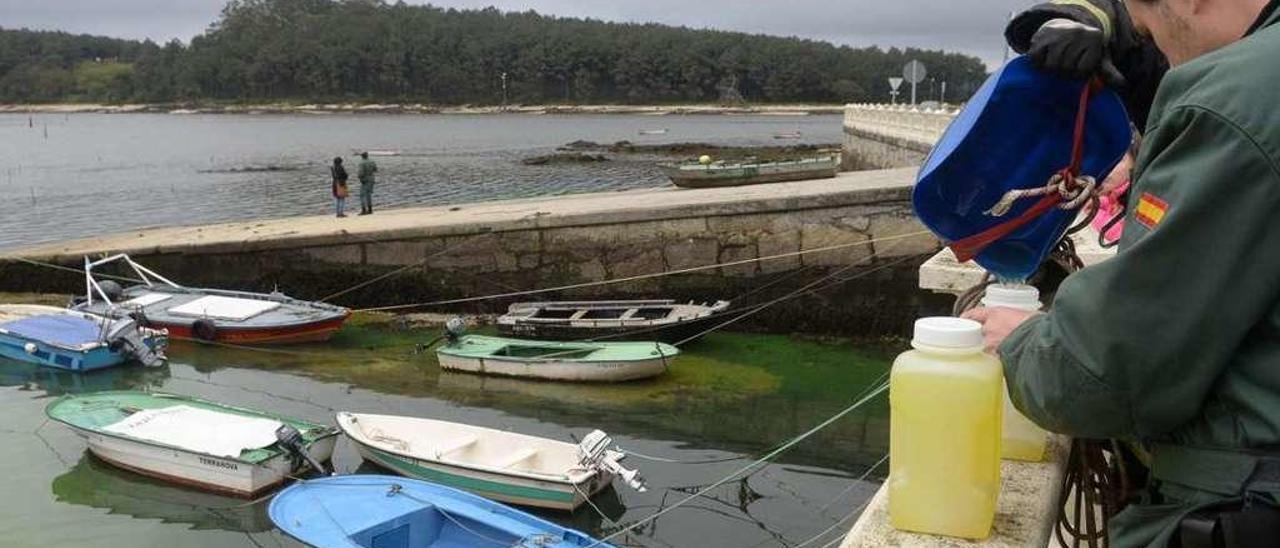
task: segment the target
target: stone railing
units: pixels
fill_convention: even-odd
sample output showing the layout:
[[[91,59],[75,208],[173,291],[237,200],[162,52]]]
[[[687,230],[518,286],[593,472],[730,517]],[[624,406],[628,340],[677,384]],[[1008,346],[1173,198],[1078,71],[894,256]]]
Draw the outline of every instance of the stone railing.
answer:
[[[925,157],[956,115],[955,111],[944,109],[918,109],[913,107],[870,104],[850,104],[845,106],[843,126],[845,136],[844,144],[843,169],[850,170],[882,169],[913,166],[921,164]]]

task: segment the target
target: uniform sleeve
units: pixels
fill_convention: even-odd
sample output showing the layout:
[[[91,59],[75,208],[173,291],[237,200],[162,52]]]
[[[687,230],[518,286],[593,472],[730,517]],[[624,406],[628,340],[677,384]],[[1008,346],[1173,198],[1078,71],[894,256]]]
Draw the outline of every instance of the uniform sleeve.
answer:
[[[1100,28],[1108,35],[1108,55],[1127,82],[1124,89],[1117,90],[1124,100],[1132,120],[1139,129],[1144,129],[1159,83],[1168,69],[1167,60],[1151,40],[1139,35],[1121,0],[1055,0],[1036,5],[1017,15],[1006,28],[1005,35],[1010,47],[1021,54],[1030,48],[1031,39],[1044,23],[1052,19],[1063,18]]]
[[[999,349],[1013,403],[1031,419],[1050,430],[1079,437],[1156,439],[1198,415],[1208,393],[1231,362],[1242,340],[1265,317],[1280,293],[1280,194],[1280,182],[1274,161],[1243,131],[1214,113],[1194,107],[1182,107],[1167,114],[1152,133],[1141,158],[1120,253],[1116,257],[1070,276],[1061,286],[1050,312],[1017,328]],[[1147,217],[1134,216],[1140,206]]]

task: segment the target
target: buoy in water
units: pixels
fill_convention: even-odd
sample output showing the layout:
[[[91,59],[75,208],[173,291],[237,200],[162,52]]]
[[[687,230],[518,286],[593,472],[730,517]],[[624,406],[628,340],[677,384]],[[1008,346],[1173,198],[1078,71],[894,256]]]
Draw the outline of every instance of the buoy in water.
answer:
[[[702,165],[710,165],[712,162],[712,157],[709,155],[701,155],[698,162]]]

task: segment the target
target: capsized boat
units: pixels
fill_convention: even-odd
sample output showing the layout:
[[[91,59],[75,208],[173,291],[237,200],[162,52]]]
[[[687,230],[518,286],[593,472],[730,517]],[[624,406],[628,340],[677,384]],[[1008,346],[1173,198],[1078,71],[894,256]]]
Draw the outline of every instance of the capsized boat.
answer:
[[[622,454],[608,449],[611,441],[603,432],[595,431],[576,444],[499,430],[425,418],[340,412],[337,416],[337,425],[355,444],[360,455],[366,460],[400,474],[466,490],[486,498],[514,504],[572,511],[610,484],[615,475],[622,477],[629,485],[643,491],[643,483],[634,472],[619,465]]]
[[[163,365],[168,339],[166,332],[142,327],[131,317],[111,317],[47,306],[7,304],[0,306],[0,356],[45,366],[72,371],[89,371],[115,366],[131,360],[150,366]]]
[[[76,310],[106,315],[129,313],[150,327],[169,329],[170,337],[242,344],[281,344],[325,341],[340,328],[350,314],[349,309],[324,303],[295,299],[278,292],[268,294],[181,286],[138,264],[126,255],[121,254],[96,261],[85,260],[86,295],[71,305]],[[125,263],[142,283],[125,288],[113,281],[95,277],[95,269],[114,262]]]
[[[89,450],[103,461],[145,475],[214,492],[249,497],[278,486],[289,476],[300,474],[304,469],[323,470],[322,463],[330,459],[339,433],[336,428],[179,395],[130,391],[105,391],[78,395],[66,395],[50,403],[44,410],[48,418],[66,425],[87,442]]]
[[[275,496],[268,509],[269,518],[287,535],[311,546],[375,548],[459,548],[489,546],[562,548],[589,547],[613,548],[580,532],[557,525],[523,512],[456,489],[408,478],[376,475],[349,475],[297,482]]]
[[[695,336],[706,327],[706,320],[726,310],[730,304],[727,300],[710,303],[678,303],[673,300],[625,300],[621,301],[574,301],[517,303],[510,305],[507,313],[497,319],[498,328],[502,335],[545,340],[577,340],[601,338],[611,340],[657,340],[667,342],[680,342]]]
[[[709,188],[815,179],[833,178],[837,175],[840,163],[838,155],[826,156],[787,161],[755,163],[724,163],[667,165],[659,167],[663,172],[676,186],[684,188]]]
[[[591,382],[616,382],[648,378],[662,374],[679,351],[675,346],[658,342],[571,342],[537,341],[478,335],[451,335],[447,343],[437,349],[438,362],[443,369],[484,374],[562,381]]]

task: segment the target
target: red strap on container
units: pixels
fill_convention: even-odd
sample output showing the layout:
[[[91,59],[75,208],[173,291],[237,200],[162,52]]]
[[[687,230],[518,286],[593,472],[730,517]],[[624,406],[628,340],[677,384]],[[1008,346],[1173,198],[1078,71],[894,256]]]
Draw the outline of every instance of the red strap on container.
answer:
[[[971,260],[992,244],[1025,225],[1063,201],[1063,196],[1058,193],[1050,193],[1041,198],[1038,202],[1018,216],[996,225],[986,230],[950,243],[949,246],[961,263]],[[1074,127],[1073,144],[1070,164],[1059,173],[1071,185],[1079,174],[1083,157],[1085,130],[1087,118],[1088,104],[1093,94],[1102,89],[1104,83],[1098,78],[1094,78],[1084,86],[1081,93]]]

